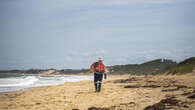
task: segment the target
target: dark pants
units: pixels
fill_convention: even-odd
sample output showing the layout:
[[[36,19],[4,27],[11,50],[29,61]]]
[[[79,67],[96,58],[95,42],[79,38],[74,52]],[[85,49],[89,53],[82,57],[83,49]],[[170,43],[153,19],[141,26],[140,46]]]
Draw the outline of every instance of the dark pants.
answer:
[[[94,75],[94,81],[95,89],[98,93],[99,92],[101,91],[101,87],[102,83],[103,73],[101,72],[95,72]]]

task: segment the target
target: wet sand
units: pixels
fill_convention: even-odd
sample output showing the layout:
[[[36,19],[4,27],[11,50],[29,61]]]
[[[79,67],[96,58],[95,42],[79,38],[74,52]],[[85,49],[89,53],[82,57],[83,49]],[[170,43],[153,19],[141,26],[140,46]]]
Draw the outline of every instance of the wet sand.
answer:
[[[94,93],[94,86],[93,81],[69,82],[60,85],[40,87],[27,90],[24,90],[0,94],[0,110],[119,110],[162,110],[166,109],[173,110],[195,110],[195,73],[191,74],[183,75],[158,75],[154,76],[150,75],[146,76],[122,75],[109,75],[108,79],[103,82],[102,92],[98,93]]]

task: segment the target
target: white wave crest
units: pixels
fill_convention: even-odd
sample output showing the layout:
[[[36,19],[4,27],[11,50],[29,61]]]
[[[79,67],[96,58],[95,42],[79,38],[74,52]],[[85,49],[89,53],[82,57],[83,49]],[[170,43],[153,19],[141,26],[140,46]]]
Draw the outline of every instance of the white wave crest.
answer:
[[[26,86],[31,85],[38,81],[39,79],[34,76],[28,76],[24,78],[14,79],[15,78],[2,79],[1,81],[7,82],[9,84],[0,84],[0,87],[11,87],[22,86]],[[9,83],[10,82],[12,83]]]

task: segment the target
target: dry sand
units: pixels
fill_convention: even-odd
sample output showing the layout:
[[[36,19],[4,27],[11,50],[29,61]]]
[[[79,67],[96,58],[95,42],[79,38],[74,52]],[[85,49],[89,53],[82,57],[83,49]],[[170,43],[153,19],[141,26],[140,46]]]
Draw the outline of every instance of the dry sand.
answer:
[[[175,76],[171,75],[143,76],[132,76],[126,75],[118,76],[109,76],[108,80],[105,80],[103,84],[102,92],[98,93],[94,93],[94,88],[93,81],[85,81],[65,83],[65,84],[54,86],[48,86],[30,89],[31,90],[23,90],[14,92],[4,93],[0,93],[0,110],[162,110],[166,109],[173,110],[195,110],[195,75],[191,74],[187,75],[183,75]]]

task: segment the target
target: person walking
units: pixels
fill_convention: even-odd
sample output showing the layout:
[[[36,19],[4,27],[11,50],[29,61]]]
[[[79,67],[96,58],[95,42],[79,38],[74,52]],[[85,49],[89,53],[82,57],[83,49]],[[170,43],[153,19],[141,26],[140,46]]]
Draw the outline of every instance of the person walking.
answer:
[[[100,58],[99,57],[98,62],[94,62],[91,66],[90,69],[90,73],[94,73],[94,80],[95,92],[100,92],[101,90],[103,76],[104,74],[104,79],[106,79],[107,75],[105,65],[103,64],[103,60],[104,59]]]

